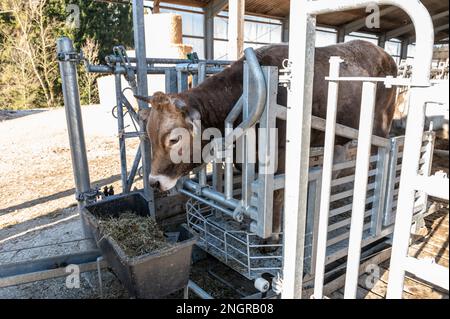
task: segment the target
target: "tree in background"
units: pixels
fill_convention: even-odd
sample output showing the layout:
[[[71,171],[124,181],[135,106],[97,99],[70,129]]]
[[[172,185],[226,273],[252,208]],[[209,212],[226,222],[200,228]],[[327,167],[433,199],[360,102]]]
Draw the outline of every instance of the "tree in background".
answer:
[[[95,40],[99,45],[99,60],[103,63],[105,56],[112,54],[112,48],[117,45],[123,45],[127,48],[133,47],[133,34],[132,25],[133,25],[131,5],[127,4],[100,2],[89,0],[72,0],[67,3],[78,5],[80,12],[80,23],[79,27],[74,34],[74,41],[78,49],[81,48],[87,39]]]
[[[54,1],[50,5],[48,0],[3,0],[0,10],[8,13],[10,17],[9,24],[3,25],[0,29],[5,50],[2,59],[8,66],[1,71],[9,72],[3,78],[10,81],[10,85],[17,82],[11,78],[16,75],[18,79],[25,76],[39,84],[39,88],[33,99],[37,104],[52,107],[58,105],[60,101],[58,95],[57,66],[55,62],[55,40],[60,32],[64,32],[63,16],[56,16],[53,11],[63,8],[63,1]],[[16,90],[25,100],[28,104],[30,100],[31,92],[35,91],[35,86],[31,85],[29,92],[23,92],[28,89],[22,83],[18,83]]]
[[[99,75],[95,73],[88,73],[83,65],[79,71],[79,75],[80,99],[83,104],[93,104],[99,102],[98,95],[98,89],[96,85],[96,80]],[[84,58],[88,60],[92,64],[99,64],[99,45],[97,41],[87,37],[81,49],[83,53]]]
[[[130,49],[133,43],[132,20],[132,13],[130,4],[107,3],[90,0],[1,0],[0,5],[0,69],[0,109],[11,109],[61,106],[62,102],[61,84],[55,50],[57,38],[64,35],[68,36],[74,40],[74,44],[77,49],[84,49],[84,53],[91,63],[103,62],[105,56],[111,53],[113,46],[121,44]],[[80,68],[80,88],[82,103],[95,103],[98,99],[95,80],[96,76],[92,74],[88,74]],[[67,23],[70,14],[69,5],[77,5],[79,23],[74,27]]]

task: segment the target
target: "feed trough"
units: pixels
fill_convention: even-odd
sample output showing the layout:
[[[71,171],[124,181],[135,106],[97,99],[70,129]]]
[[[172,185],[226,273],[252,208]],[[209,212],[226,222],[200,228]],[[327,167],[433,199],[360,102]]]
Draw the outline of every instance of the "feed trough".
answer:
[[[192,248],[197,238],[181,225],[175,229],[164,229],[167,238],[168,244],[157,250],[144,254],[132,257],[125,253],[119,242],[104,232],[100,222],[106,218],[117,218],[122,214],[132,212],[140,216],[149,216],[148,203],[140,193],[133,193],[109,198],[97,203],[85,206],[82,211],[82,218],[85,222],[85,226],[91,231],[104,258],[122,283],[134,298],[157,298],[165,296],[183,288],[188,284],[191,261]]]

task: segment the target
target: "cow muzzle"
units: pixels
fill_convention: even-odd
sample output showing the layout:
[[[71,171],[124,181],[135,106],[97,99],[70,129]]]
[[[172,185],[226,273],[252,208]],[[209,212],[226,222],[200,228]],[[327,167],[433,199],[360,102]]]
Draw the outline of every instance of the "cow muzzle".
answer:
[[[171,189],[175,186],[177,182],[177,178],[172,178],[162,175],[151,175],[150,173],[149,178],[149,183],[151,187],[155,189],[159,189],[161,191],[166,191]]]

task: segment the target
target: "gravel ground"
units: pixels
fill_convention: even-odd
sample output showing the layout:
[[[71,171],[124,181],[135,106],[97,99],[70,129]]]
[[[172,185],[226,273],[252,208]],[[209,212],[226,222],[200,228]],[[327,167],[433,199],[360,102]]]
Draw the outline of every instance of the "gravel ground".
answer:
[[[77,241],[84,238],[78,214],[75,208],[74,187],[69,144],[64,109],[9,112],[1,111],[0,116],[0,206],[0,263],[16,262],[86,250],[91,247],[88,241]],[[116,120],[111,116],[111,112],[98,106],[84,106],[82,110],[88,157],[92,185],[113,185],[116,192],[120,192],[120,169]],[[58,289],[65,286],[63,278],[0,289],[0,298],[77,298],[94,297],[98,295],[88,282],[94,282],[88,273],[84,276],[86,283],[81,289]],[[129,149],[128,158],[132,161],[138,141],[133,140],[128,142]],[[63,242],[71,242],[63,244],[43,247],[38,246]],[[111,277],[105,288],[110,282],[120,286],[115,278]],[[123,295],[120,291],[115,297]]]

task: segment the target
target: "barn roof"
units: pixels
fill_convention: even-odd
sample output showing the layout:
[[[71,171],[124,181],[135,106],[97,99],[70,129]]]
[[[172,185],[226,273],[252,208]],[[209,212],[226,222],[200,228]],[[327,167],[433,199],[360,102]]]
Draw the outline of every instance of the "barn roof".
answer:
[[[381,15],[380,28],[376,33],[382,34],[387,33],[388,38],[394,37],[414,40],[414,31],[409,18],[401,9],[385,6],[381,8]],[[289,17],[290,0],[245,0],[246,13],[269,17],[284,19]],[[435,29],[435,40],[440,41],[448,39],[449,35],[449,22],[448,18],[449,10],[449,2],[444,0],[421,0],[428,10],[433,18]],[[337,13],[325,14],[317,17],[318,24],[338,28],[343,28],[345,27],[353,29],[357,26],[359,21],[363,21],[367,15],[364,8]],[[210,5],[225,3],[226,7],[227,0],[160,0],[161,5],[168,4],[173,4],[206,8]],[[367,30],[363,23],[362,26],[355,30],[373,32],[373,30]]]

